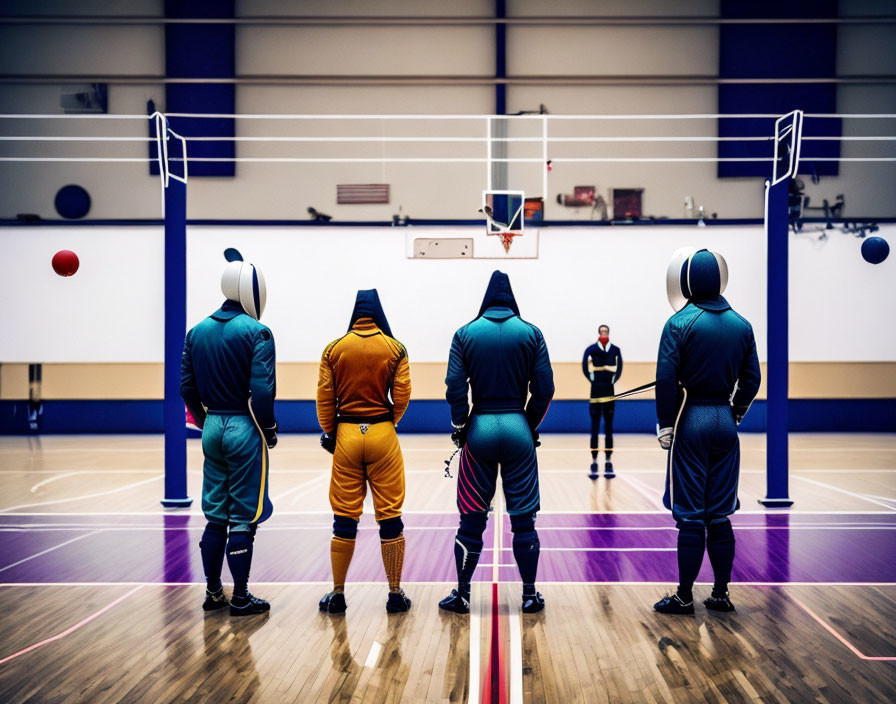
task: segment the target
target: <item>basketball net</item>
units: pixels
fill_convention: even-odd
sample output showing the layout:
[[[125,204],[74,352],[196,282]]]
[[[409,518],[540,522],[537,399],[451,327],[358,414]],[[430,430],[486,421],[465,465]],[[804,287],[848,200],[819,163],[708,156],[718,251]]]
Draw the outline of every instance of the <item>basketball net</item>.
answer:
[[[486,226],[487,234],[491,236],[499,236],[504,247],[505,253],[509,253],[514,237],[522,236],[524,232],[517,230],[512,230],[508,224],[498,222],[493,217],[493,210],[486,204],[479,212],[483,213],[486,219]],[[520,215],[523,209],[522,203],[513,218],[511,218],[511,222],[515,221]]]

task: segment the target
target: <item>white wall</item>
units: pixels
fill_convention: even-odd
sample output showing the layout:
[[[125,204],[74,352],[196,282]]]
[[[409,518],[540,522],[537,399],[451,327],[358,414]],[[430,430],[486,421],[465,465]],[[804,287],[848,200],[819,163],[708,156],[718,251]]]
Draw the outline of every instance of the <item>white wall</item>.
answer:
[[[761,227],[662,227],[552,228],[541,230],[540,259],[497,262],[493,260],[443,261],[406,259],[404,228],[252,228],[193,227],[188,230],[188,325],[193,325],[221,304],[219,283],[225,247],[234,246],[264,271],[268,286],[268,305],[263,320],[274,330],[280,361],[316,361],[326,343],[344,333],[357,288],[377,287],[395,334],[407,345],[412,361],[445,361],[453,331],[475,316],[492,269],[508,271],[524,317],[542,328],[554,361],[579,361],[583,348],[595,338],[597,324],[607,322],[628,361],[653,361],[661,328],[671,312],[665,298],[665,269],[672,251],[683,245],[707,246],[724,254],[730,267],[730,283],[725,297],[754,325],[761,358],[765,360],[765,238]],[[0,228],[0,250],[9,265],[0,281],[3,335],[0,339],[0,362],[155,362],[163,360],[163,249],[161,228]],[[790,357],[792,361],[896,361],[896,329],[889,323],[896,294],[896,256],[875,267],[864,262],[859,255],[860,240],[834,231],[822,242],[812,234],[790,235],[791,309]],[[64,247],[78,252],[82,268],[73,278],[59,278],[50,268],[51,255]],[[896,245],[896,226],[884,226],[880,234]]]

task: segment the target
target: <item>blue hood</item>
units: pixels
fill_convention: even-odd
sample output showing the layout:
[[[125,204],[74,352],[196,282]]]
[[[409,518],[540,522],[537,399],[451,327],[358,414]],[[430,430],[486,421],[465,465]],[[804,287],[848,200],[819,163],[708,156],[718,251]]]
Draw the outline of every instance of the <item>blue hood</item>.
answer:
[[[520,316],[519,310],[510,284],[508,275],[506,273],[496,270],[492,275],[477,317],[481,317],[489,307],[500,307],[509,308],[515,315]]]
[[[372,319],[379,329],[389,337],[393,337],[390,327],[384,312],[376,289],[358,291],[354,307],[348,328],[349,331],[360,318],[368,318]]]

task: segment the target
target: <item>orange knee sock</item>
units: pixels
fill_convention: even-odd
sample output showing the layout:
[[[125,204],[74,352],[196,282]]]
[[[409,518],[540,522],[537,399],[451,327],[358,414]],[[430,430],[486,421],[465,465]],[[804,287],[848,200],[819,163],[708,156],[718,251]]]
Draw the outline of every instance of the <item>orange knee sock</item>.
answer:
[[[405,550],[405,538],[401,536],[394,539],[381,541],[382,558],[390,590],[397,591],[400,586]]]
[[[352,558],[355,546],[355,539],[347,539],[334,536],[331,541],[331,562],[333,575],[334,591],[343,591],[347,572]]]

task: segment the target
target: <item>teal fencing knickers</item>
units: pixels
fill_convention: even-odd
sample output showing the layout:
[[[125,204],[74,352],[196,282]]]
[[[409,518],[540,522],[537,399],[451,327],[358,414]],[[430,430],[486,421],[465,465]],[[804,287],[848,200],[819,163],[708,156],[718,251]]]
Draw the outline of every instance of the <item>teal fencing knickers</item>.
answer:
[[[202,435],[202,447],[205,458],[203,478],[202,509],[208,521],[234,526],[261,523],[271,516],[273,508],[268,496],[269,484],[268,477],[269,465],[268,450],[262,434],[250,415],[210,413],[205,422]]]

